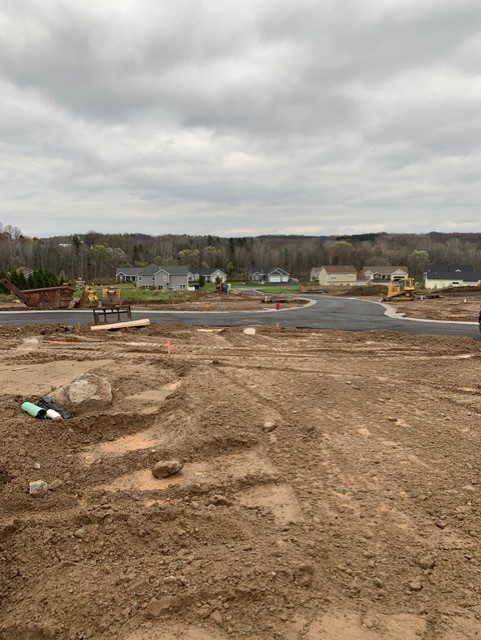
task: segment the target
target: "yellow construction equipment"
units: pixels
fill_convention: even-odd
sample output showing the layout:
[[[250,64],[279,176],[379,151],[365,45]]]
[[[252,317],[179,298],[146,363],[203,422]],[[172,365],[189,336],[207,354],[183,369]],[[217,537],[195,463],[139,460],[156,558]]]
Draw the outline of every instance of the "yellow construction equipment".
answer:
[[[405,278],[389,283],[386,293],[383,298],[383,301],[388,301],[398,299],[407,299],[411,300],[414,299],[415,289],[414,278]]]
[[[89,308],[96,307],[100,304],[96,294],[96,288],[87,286],[83,288],[81,296],[76,306],[80,308]]]

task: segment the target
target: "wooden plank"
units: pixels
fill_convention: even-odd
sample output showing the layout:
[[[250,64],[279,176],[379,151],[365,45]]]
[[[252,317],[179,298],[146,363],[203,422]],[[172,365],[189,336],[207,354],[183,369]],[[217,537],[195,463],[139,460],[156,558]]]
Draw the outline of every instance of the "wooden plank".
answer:
[[[126,328],[133,327],[141,327],[150,325],[150,320],[146,319],[138,319],[140,320],[127,321],[123,322],[111,323],[100,324],[91,326],[91,330],[95,331],[104,330],[109,330]]]

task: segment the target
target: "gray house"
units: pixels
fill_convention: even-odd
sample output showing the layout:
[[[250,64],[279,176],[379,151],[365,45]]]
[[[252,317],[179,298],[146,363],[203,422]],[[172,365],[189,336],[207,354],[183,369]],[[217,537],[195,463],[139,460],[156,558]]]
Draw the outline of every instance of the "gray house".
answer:
[[[249,281],[254,282],[262,282],[283,283],[289,281],[289,273],[286,271],[278,267],[270,269],[258,268],[252,268],[249,273]]]
[[[366,279],[373,283],[381,283],[390,282],[407,278],[409,274],[407,268],[402,266],[364,266],[363,272]]]
[[[116,279],[121,282],[136,282],[137,276],[141,273],[144,268],[142,267],[131,268],[123,267],[119,267],[116,272]]]
[[[205,282],[216,282],[217,278],[220,277],[224,283],[227,279],[227,274],[218,268],[198,268],[196,267],[189,270],[189,281],[198,282],[200,276],[203,275],[205,278]]]
[[[137,288],[149,288],[160,290],[188,290],[188,279],[189,269],[187,265],[158,265],[152,264],[142,270],[137,276],[136,285]]]

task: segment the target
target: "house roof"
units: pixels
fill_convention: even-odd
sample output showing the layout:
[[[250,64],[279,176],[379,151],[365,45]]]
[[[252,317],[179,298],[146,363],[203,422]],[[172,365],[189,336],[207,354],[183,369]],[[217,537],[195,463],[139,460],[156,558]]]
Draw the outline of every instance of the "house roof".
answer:
[[[329,274],[338,274],[357,273],[357,269],[352,265],[331,265],[325,266],[325,264],[322,268]]]
[[[432,271],[439,273],[443,272],[446,273],[450,273],[459,271],[464,272],[473,272],[475,268],[471,265],[455,264],[445,265],[435,264],[430,265],[426,265],[425,272]]]
[[[283,269],[279,267],[269,268],[264,268],[254,267],[250,269],[249,273],[253,274],[254,273],[259,273],[263,275],[268,275],[276,271],[281,271],[286,274],[289,275],[289,273]]]
[[[162,270],[171,275],[186,275],[189,273],[189,269],[188,265],[150,265],[156,267],[156,270],[151,274],[146,275],[153,275],[159,271]]]
[[[368,271],[375,273],[378,273],[382,275],[389,275],[394,272],[398,270],[402,270],[403,272],[408,273],[408,268],[404,266],[365,266],[363,269],[364,273]]]
[[[142,267],[137,267],[133,268],[131,267],[119,267],[116,272],[116,275],[120,274],[129,275],[137,275],[141,273],[144,268]]]
[[[219,268],[192,268],[188,270],[190,271],[190,273],[201,275],[210,275],[215,272],[218,271],[224,274],[226,273],[221,269]]]
[[[425,273],[426,279],[435,280],[459,280],[471,282],[477,282],[481,280],[481,272],[470,271],[466,272],[458,271],[453,271],[449,272],[445,271],[439,272],[429,271]]]
[[[152,276],[156,274],[160,269],[161,268],[157,265],[155,264],[151,264],[146,267],[142,268],[139,273],[139,275],[146,276]]]

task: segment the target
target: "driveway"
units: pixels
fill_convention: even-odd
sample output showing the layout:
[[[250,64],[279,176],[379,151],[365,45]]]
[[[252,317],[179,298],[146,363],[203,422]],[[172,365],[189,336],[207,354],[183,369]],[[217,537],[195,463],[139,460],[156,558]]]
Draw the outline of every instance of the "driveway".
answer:
[[[243,326],[247,325],[274,326],[278,323],[282,326],[305,328],[359,331],[372,330],[383,330],[398,331],[410,334],[433,334],[458,335],[479,338],[478,323],[420,321],[386,316],[385,309],[382,305],[367,301],[324,297],[302,296],[312,301],[310,306],[277,311],[245,312],[203,312],[133,311],[133,318],[149,318],[152,322],[185,324],[197,326]],[[26,311],[20,312],[0,312],[0,325],[52,324],[57,323],[72,325],[91,323],[92,315],[90,311]]]

